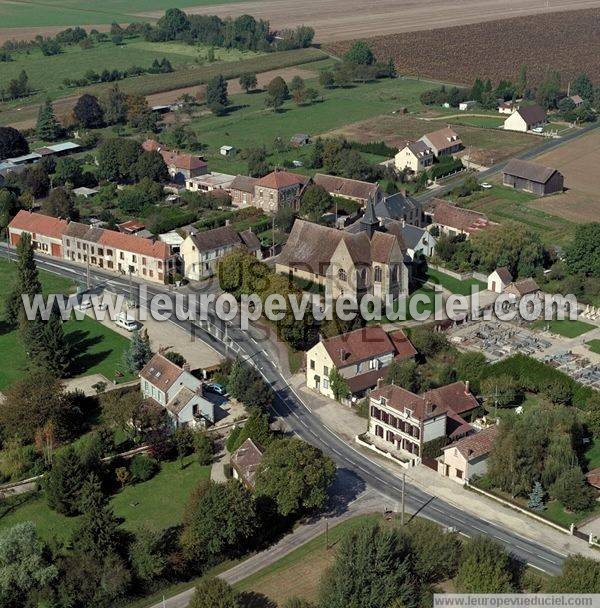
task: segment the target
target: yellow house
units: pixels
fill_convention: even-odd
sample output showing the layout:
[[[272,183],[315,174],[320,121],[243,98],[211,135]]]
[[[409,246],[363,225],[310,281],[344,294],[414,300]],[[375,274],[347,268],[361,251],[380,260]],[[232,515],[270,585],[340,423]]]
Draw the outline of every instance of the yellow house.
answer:
[[[363,328],[320,341],[306,353],[306,383],[308,387],[331,399],[335,397],[330,385],[329,376],[334,367],[345,378],[352,396],[361,396],[376,385],[379,379],[385,377],[388,367],[393,360],[401,361],[416,356],[416,350],[402,330],[388,334],[379,325]]]

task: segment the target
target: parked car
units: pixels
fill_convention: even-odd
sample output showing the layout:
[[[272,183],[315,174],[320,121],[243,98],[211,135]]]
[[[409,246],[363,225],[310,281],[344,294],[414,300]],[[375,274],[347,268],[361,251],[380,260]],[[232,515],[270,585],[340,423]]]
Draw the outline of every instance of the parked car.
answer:
[[[205,385],[206,390],[218,394],[222,396],[225,396],[227,391],[226,390],[221,384],[217,383],[209,383]]]
[[[87,310],[91,308],[92,308],[92,302],[88,299],[82,299],[80,303],[76,307],[80,310]]]
[[[126,330],[131,332],[138,328],[138,322],[134,318],[130,316],[126,313],[120,313],[116,315],[116,316],[114,321],[116,325]]]

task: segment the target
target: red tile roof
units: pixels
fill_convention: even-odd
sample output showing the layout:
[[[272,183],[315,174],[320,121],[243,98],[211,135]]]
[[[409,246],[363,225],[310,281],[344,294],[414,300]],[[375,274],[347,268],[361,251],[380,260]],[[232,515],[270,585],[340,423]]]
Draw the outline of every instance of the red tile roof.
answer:
[[[158,259],[165,260],[170,257],[170,253],[169,246],[164,242],[159,240],[155,241],[137,236],[110,230],[103,230],[97,242],[99,244]]]
[[[68,221],[25,210],[20,210],[10,223],[8,227],[28,232],[32,234],[37,234],[56,239],[61,239],[63,234],[69,225]]]
[[[359,329],[324,340],[323,345],[331,358],[335,367],[341,368],[388,353],[394,353],[394,347],[387,333],[379,326],[372,326]]]
[[[386,385],[370,393],[370,398],[377,400],[382,398],[386,399],[386,406],[403,413],[407,407],[411,411],[413,417],[419,420],[424,420],[445,413],[445,410],[437,411],[435,405],[427,402],[424,398],[396,385]]]
[[[396,351],[395,360],[401,360],[414,357],[417,353],[417,351],[402,329],[388,334]]]
[[[145,228],[144,224],[137,220],[128,220],[128,221],[121,223],[117,225],[121,231],[130,233],[139,231]]]
[[[180,169],[190,170],[202,168],[207,166],[207,162],[197,156],[189,154],[172,151],[154,140],[147,140],[142,144],[142,148],[146,151],[158,151],[162,156],[164,161],[167,166],[172,165]]]
[[[600,467],[592,470],[586,473],[586,480],[588,484],[596,488],[600,489]]]
[[[289,172],[276,170],[258,180],[256,185],[273,189],[280,189],[296,185],[302,186],[307,183],[309,178]]]
[[[498,434],[498,426],[493,426],[463,438],[443,448],[444,451],[449,449],[456,448],[468,460],[477,458],[490,453],[494,442]]]
[[[472,410],[479,406],[478,402],[469,390],[464,382],[460,381],[428,391],[421,396],[445,409],[451,409],[459,415]]]

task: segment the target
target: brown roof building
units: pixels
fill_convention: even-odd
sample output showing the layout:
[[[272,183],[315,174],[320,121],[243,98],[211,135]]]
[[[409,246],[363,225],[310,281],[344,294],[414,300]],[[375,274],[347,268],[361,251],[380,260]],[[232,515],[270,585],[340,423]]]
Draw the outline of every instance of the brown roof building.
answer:
[[[417,395],[401,387],[393,385],[381,386],[369,394],[370,409],[369,435],[378,447],[393,454],[408,454],[412,457],[422,457],[423,445],[435,439],[445,437],[456,440],[474,432],[473,427],[462,417],[474,411],[479,405],[466,384],[459,382]]]
[[[467,209],[459,207],[441,199],[433,199],[428,210],[426,210],[426,214],[432,218],[432,224],[438,227],[442,233],[452,236],[463,234],[469,236],[477,231],[486,229],[497,224],[489,220],[485,214]]]
[[[530,106],[524,106],[520,107],[509,116],[504,123],[504,129],[507,130],[526,132],[536,128],[540,127],[547,122],[546,114],[543,108],[538,105],[534,105]]]
[[[261,245],[257,236],[249,229],[239,233],[229,226],[224,226],[210,230],[190,233],[181,246],[181,252],[184,262],[184,274],[187,279],[198,281],[210,277],[216,273],[219,261],[228,253],[238,246],[258,257],[261,257]]]
[[[371,200],[364,216],[352,226],[353,232],[343,231],[302,220],[296,220],[287,242],[276,261],[277,271],[322,285],[335,299],[343,294],[359,297],[365,293],[374,293],[384,298],[386,294],[397,294],[408,293],[408,272],[406,249],[402,236],[402,226],[396,222],[381,224],[375,214],[374,205]]]
[[[231,462],[234,478],[237,479],[249,489],[254,490],[255,486],[256,476],[263,457],[263,449],[255,443],[251,438],[247,438],[244,442],[231,456]]]
[[[487,461],[499,432],[498,426],[492,426],[465,437],[443,448],[443,453],[438,459],[438,472],[443,475],[459,483],[464,483],[472,477],[484,475],[487,471]]]
[[[394,361],[400,361],[412,358],[416,355],[416,350],[404,332],[400,330],[388,334],[379,326],[370,326],[323,340],[318,343],[307,352],[306,381],[308,387],[330,398],[335,398],[329,383],[329,375],[334,367],[346,380],[351,394],[354,397],[363,395],[377,384],[378,380],[386,376],[390,364]]]
[[[510,283],[505,289],[505,293],[514,294],[518,298],[531,294],[536,294],[540,292],[540,289],[536,281],[532,278],[527,278],[514,282]]]
[[[149,139],[142,144],[142,148],[146,151],[155,151],[160,153],[166,165],[172,180],[176,183],[180,184],[184,184],[185,180],[208,173],[208,163],[198,156],[186,153],[181,153],[177,151],[172,151],[155,140]]]
[[[383,199],[383,194],[378,184],[335,176],[320,174],[316,174],[313,179],[315,184],[322,187],[332,196],[337,196],[358,202],[364,207],[370,201],[377,203]]]
[[[438,157],[453,154],[461,150],[463,146],[462,141],[458,133],[449,127],[446,127],[433,132],[428,133],[421,137],[420,141],[424,142],[428,148],[432,150],[435,156]]]
[[[562,192],[564,185],[564,179],[562,174],[556,169],[528,161],[517,159],[513,159],[508,162],[503,171],[503,185],[541,196]]]

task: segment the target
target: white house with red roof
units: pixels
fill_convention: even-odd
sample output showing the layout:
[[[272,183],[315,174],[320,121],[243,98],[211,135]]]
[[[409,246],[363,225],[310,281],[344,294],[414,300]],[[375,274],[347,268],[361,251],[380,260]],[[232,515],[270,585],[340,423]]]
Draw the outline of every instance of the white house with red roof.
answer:
[[[472,477],[486,475],[488,459],[498,434],[498,426],[493,426],[467,436],[442,448],[442,455],[437,459],[439,473],[459,483],[463,484]]]
[[[369,438],[378,448],[401,458],[415,459],[423,456],[423,446],[430,441],[444,437],[454,441],[471,434],[476,430],[463,418],[478,408],[479,404],[470,391],[468,383],[457,382],[417,395],[396,385],[380,386],[369,394],[370,403]]]
[[[378,379],[384,378],[392,361],[401,361],[413,358],[417,351],[401,329],[388,334],[379,326],[370,326],[320,341],[306,353],[306,383],[308,387],[331,399],[335,398],[330,386],[329,375],[334,368],[346,379],[352,397],[360,397],[376,386]]]
[[[203,385],[189,370],[178,366],[160,353],[156,353],[140,372],[141,390],[144,398],[153,402],[166,409],[172,423],[175,428],[183,426],[202,427],[215,422],[215,405],[203,397]]]

